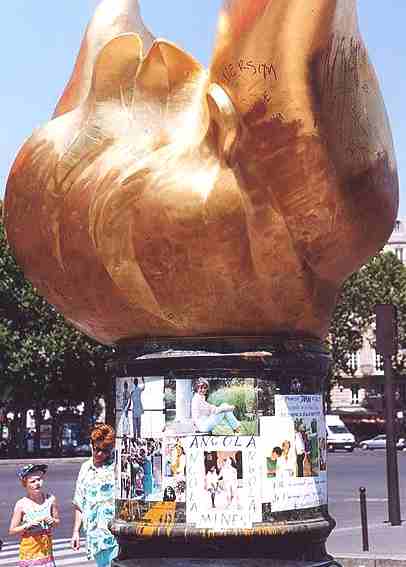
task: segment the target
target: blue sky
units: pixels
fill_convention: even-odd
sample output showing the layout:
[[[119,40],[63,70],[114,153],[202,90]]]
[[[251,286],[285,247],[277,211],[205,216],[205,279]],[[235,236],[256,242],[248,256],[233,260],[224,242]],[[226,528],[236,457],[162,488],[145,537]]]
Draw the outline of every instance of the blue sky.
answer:
[[[2,32],[0,36],[1,67],[0,90],[0,199],[3,195],[9,170],[20,145],[31,133],[34,128],[47,121],[70,74],[85,27],[98,1],[94,0],[13,0],[2,3]],[[397,155],[401,187],[400,216],[406,217],[406,125],[404,106],[406,98],[406,2],[399,0],[358,0],[360,25],[378,74],[391,122]],[[210,57],[221,0],[141,0],[142,13],[147,24],[155,35],[175,41],[206,65]]]

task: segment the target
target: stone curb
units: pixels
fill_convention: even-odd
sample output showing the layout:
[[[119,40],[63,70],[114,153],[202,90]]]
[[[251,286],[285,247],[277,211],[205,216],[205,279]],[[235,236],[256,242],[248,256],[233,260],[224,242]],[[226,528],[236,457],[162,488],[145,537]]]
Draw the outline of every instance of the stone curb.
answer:
[[[29,459],[31,458],[13,459],[0,459],[0,466],[18,466],[33,463],[33,464],[38,463],[62,465],[67,464],[72,464],[81,463],[85,461],[90,457],[63,457],[59,458],[46,458],[42,459],[38,458]]]
[[[406,567],[406,558],[397,557],[371,556],[370,555],[365,557],[355,556],[344,556],[338,557],[334,556],[334,560],[338,563],[343,567]]]
[[[358,556],[332,557],[328,560],[316,562],[308,561],[291,561],[271,559],[260,559],[256,558],[248,559],[219,559],[185,558],[153,558],[118,560],[113,561],[112,566],[117,567],[327,567],[327,565],[341,567],[401,567],[406,566],[406,559],[396,558],[373,557],[369,553],[369,557],[365,558]]]

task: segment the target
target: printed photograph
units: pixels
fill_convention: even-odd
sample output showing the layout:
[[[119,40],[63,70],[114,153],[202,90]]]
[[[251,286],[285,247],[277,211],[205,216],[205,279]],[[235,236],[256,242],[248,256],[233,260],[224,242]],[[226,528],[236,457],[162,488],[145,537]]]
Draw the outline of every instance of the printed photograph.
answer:
[[[119,490],[118,498],[125,500],[161,501],[163,497],[162,446],[161,440],[155,439],[130,439],[126,437],[118,440],[120,453],[117,464],[117,469],[119,473],[119,481],[117,487]]]
[[[204,485],[205,492],[202,504],[203,509],[215,509],[219,511],[235,509],[241,509],[243,506],[243,480],[242,451],[233,452],[229,451],[217,451],[215,452],[204,452],[204,472],[205,476]]]
[[[295,442],[294,429],[292,421],[287,419],[280,419],[273,417],[262,418],[260,423],[261,429],[261,439],[263,444],[265,444],[265,467],[267,479],[278,479],[289,478],[297,476],[297,456],[295,448]]]
[[[264,522],[271,512],[273,513],[298,509],[313,508],[323,505],[327,502],[326,449],[325,429],[322,408],[321,395],[275,395],[275,416],[260,418],[261,443],[263,456],[262,501]]]
[[[262,520],[260,471],[261,467],[259,448],[259,437],[253,436],[234,438],[230,436],[195,436],[189,439],[190,444],[186,449],[187,459],[186,474],[187,478],[186,511],[188,524],[197,528],[205,528],[218,530],[229,529],[249,529],[254,523]]]
[[[164,479],[163,483],[164,489],[164,495],[163,500],[166,501],[186,502],[186,454],[181,438],[166,438],[164,441],[164,467],[163,465]]]
[[[166,379],[164,392],[166,425],[165,432],[170,435],[187,435],[194,434],[227,436],[234,435],[248,436],[258,434],[257,404],[257,395],[254,379],[239,378],[219,379],[207,379],[202,377],[195,379]]]
[[[271,416],[275,415],[275,395],[279,393],[279,388],[277,384],[269,380],[257,379],[256,383],[258,414],[259,419],[264,416]]]
[[[290,395],[288,396],[276,396],[276,414],[280,416],[288,417],[294,422],[295,438],[295,448],[297,465],[296,470],[296,475],[298,478],[319,476],[320,472],[326,471],[327,464],[326,453],[326,432],[323,415],[321,395],[304,395],[300,396]]]
[[[118,437],[127,437],[132,439],[147,438],[161,435],[165,427],[164,402],[164,377],[121,377],[116,379],[116,431]]]
[[[262,457],[262,506],[263,521],[268,521],[271,511],[287,510],[296,506],[290,498],[291,487],[296,481],[297,464],[295,448],[295,434],[293,421],[288,418],[272,417],[262,417],[260,421]]]
[[[320,469],[320,460],[319,441],[317,420],[313,417],[310,421],[305,418],[296,418],[293,423],[294,433],[293,437],[291,424],[284,422],[282,417],[280,423],[284,425],[285,431],[278,425],[276,428],[276,434],[264,436],[269,443],[272,440],[272,448],[269,444],[266,456],[266,472],[267,478],[293,477],[305,477],[318,476]]]
[[[304,418],[295,418],[294,422],[295,434],[295,440],[296,462],[297,463],[296,472],[296,477],[305,477],[318,476],[320,469],[320,455],[319,446],[318,423],[316,418]]]

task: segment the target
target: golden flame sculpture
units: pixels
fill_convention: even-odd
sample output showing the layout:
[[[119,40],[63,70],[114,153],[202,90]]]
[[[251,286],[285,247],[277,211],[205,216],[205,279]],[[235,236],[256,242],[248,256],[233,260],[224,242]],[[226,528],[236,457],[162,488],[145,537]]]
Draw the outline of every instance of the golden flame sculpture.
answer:
[[[88,28],[72,76],[51,121],[33,133],[16,158],[8,180],[5,203],[5,222],[8,238],[17,260],[37,289],[78,328],[106,344],[129,338],[160,336],[252,335],[286,333],[323,337],[327,331],[337,292],[344,279],[384,245],[392,229],[398,208],[397,172],[390,130],[378,83],[358,30],[355,0],[228,0],[220,13],[218,35],[209,72],[178,46],[164,40],[154,40],[142,22],[136,0],[102,0]]]

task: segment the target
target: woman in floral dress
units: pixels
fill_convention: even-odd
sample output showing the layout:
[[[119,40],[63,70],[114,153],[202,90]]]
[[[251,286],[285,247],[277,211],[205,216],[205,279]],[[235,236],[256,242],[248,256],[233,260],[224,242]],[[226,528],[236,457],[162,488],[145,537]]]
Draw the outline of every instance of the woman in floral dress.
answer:
[[[75,516],[72,539],[72,548],[78,550],[80,545],[80,528],[82,524],[86,532],[88,558],[94,560],[98,567],[108,567],[118,553],[118,543],[108,528],[109,522],[113,519],[114,511],[114,470],[113,453],[115,436],[114,431],[109,425],[99,424],[91,432],[92,458],[82,464],[77,480],[74,498]]]

